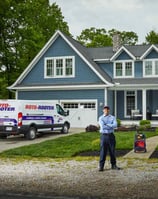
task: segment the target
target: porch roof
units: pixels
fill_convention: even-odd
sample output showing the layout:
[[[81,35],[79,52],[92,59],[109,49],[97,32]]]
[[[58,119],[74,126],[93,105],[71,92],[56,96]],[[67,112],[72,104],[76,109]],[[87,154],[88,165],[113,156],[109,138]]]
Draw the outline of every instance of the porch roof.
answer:
[[[120,78],[114,79],[115,85],[115,90],[116,88],[119,89],[128,88],[133,89],[131,88],[140,89],[144,89],[142,88],[158,90],[158,79],[157,77],[153,77],[151,78]]]

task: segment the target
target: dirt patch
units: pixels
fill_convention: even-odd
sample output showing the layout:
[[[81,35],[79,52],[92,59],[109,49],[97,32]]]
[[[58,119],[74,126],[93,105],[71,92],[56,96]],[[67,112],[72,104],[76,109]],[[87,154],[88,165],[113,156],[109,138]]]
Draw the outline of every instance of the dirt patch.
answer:
[[[50,196],[58,196],[55,198],[61,198],[84,199],[131,199],[157,199],[158,191],[157,187],[158,181],[158,162],[132,159],[128,160],[123,158],[118,158],[118,164],[122,169],[118,171],[112,170],[110,168],[110,163],[108,158],[105,165],[105,169],[102,173],[98,171],[98,162],[99,158],[95,157],[93,160],[83,160],[77,161],[75,158],[71,160],[50,160],[45,162],[35,161],[28,161],[19,163],[13,162],[11,160],[5,161],[1,160],[0,169],[0,191],[3,191],[9,193],[13,192],[27,195],[31,194],[36,195],[44,195],[49,198],[53,198]]]

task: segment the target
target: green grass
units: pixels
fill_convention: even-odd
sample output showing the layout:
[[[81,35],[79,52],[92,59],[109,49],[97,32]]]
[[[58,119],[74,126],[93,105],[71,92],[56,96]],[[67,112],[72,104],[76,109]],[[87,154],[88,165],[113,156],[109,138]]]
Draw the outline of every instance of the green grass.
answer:
[[[88,151],[92,151],[96,150],[99,151],[99,142],[100,134],[97,132],[85,132],[83,133],[70,135],[65,137],[62,137],[55,139],[36,144],[32,144],[28,146],[25,146],[5,151],[6,152],[0,153],[0,157],[29,157],[60,158],[69,158],[74,156],[80,153],[81,152]],[[133,147],[135,132],[115,132],[117,144],[115,149],[132,149]],[[158,132],[146,132],[145,134],[147,138],[153,136],[158,135]]]

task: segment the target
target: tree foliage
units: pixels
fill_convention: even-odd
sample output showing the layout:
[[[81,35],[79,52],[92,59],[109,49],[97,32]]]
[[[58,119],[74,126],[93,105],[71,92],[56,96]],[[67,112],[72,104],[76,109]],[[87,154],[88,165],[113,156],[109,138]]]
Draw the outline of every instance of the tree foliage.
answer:
[[[109,36],[106,30],[102,28],[103,29],[97,29],[93,27],[89,28],[91,29],[86,29],[81,32],[80,36],[77,37],[77,40],[84,45],[88,47],[96,47],[111,46],[112,44],[112,38],[110,37]]]
[[[153,30],[149,32],[145,38],[147,43],[150,44],[158,44],[158,33]]]
[[[3,76],[3,80],[4,84],[8,86],[12,84],[44,45],[54,33],[58,29],[70,35],[68,26],[63,17],[60,9],[56,3],[49,5],[49,0],[4,0],[0,2],[0,66],[5,65],[7,69],[5,72],[0,71],[1,77]],[[4,98],[4,91],[0,90],[0,98]]]
[[[77,40],[84,45],[88,47],[97,47],[112,46],[112,41],[113,35],[117,33],[118,34],[120,35],[121,44],[124,45],[134,45],[138,42],[138,38],[137,34],[131,31],[127,32],[126,31],[122,31],[122,32],[115,29],[114,29],[107,31],[103,28],[101,29],[97,29],[93,27],[89,28],[91,29],[86,29],[81,32],[80,36],[77,37]]]

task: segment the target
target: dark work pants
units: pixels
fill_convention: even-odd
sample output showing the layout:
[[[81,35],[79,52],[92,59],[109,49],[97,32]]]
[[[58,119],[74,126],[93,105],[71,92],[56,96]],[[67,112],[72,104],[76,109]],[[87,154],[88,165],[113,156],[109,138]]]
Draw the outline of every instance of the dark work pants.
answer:
[[[100,159],[99,164],[100,168],[104,168],[105,160],[106,160],[107,152],[109,152],[111,165],[116,165],[115,147],[116,143],[115,139],[115,135],[112,133],[110,134],[101,134],[100,143]]]

